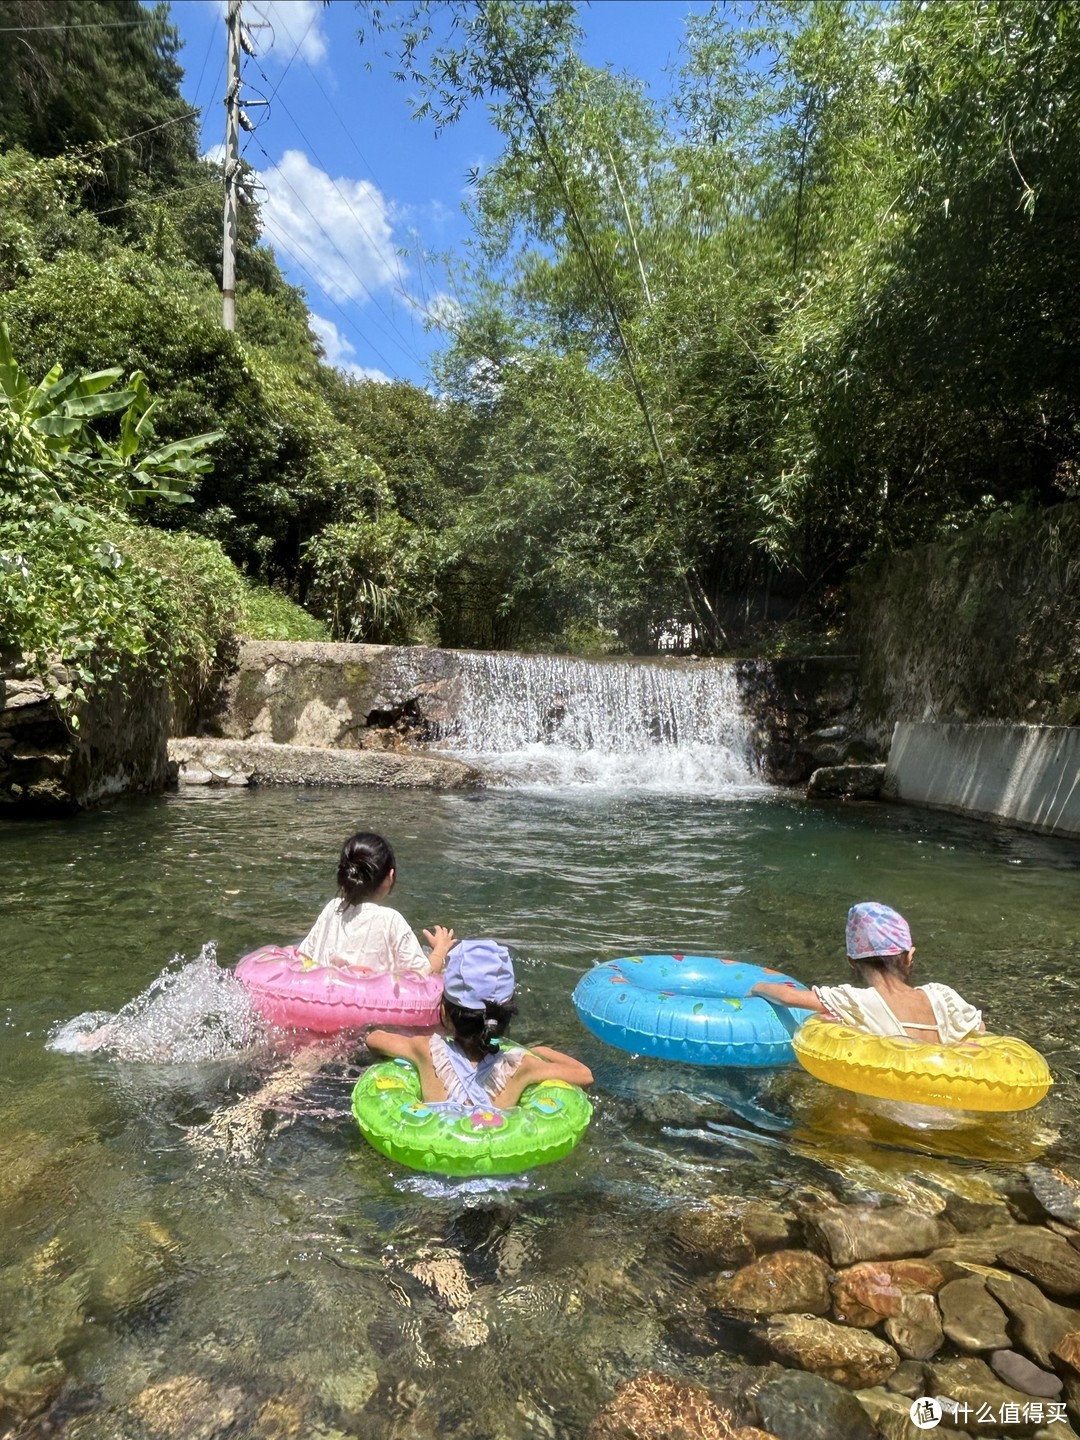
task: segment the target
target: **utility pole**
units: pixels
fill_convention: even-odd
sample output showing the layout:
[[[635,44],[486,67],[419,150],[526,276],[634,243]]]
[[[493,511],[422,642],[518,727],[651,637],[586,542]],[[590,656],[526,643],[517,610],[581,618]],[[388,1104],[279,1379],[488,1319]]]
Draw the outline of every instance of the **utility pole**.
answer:
[[[225,101],[227,118],[224,165],[224,207],[222,272],[223,326],[228,331],[235,331],[235,280],[237,241],[237,211],[239,196],[240,164],[239,160],[240,94],[241,0],[229,0],[227,20],[228,34],[228,83]]]

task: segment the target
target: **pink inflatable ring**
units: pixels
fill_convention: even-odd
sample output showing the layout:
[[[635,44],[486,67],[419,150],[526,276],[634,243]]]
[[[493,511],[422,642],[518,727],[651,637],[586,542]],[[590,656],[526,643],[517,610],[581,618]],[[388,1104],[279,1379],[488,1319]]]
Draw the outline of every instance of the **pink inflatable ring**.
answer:
[[[241,959],[234,973],[249,991],[260,1014],[273,1025],[325,1033],[370,1025],[393,1025],[423,1029],[437,1026],[443,988],[441,976],[421,976],[410,972],[373,974],[346,968],[315,965],[293,947],[265,946]]]

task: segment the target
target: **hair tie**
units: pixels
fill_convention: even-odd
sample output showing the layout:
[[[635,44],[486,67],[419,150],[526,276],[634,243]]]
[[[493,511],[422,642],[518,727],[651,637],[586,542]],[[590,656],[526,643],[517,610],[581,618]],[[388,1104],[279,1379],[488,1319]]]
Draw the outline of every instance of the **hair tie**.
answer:
[[[486,1038],[492,1035],[497,1031],[499,1023],[497,1019],[489,1017],[484,1020],[484,1034]]]

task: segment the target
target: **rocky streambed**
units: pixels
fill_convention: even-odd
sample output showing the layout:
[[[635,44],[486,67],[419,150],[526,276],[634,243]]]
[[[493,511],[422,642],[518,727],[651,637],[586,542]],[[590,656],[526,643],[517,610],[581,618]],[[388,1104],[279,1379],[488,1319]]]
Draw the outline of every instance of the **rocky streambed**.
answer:
[[[668,1210],[627,1254],[600,1256],[595,1244],[602,1221],[578,1218],[538,1250],[533,1218],[495,1204],[458,1218],[447,1232],[369,1257],[384,1283],[382,1303],[357,1310],[358,1342],[327,1377],[275,1365],[272,1346],[259,1364],[241,1366],[210,1336],[143,1359],[101,1387],[80,1348],[97,1349],[109,1334],[130,1351],[133,1329],[149,1301],[167,1314],[182,1304],[183,1244],[164,1225],[142,1221],[91,1270],[77,1264],[78,1238],[46,1245],[26,1265],[0,1270],[7,1334],[0,1366],[0,1423],[10,1436],[130,1437],[134,1440],[291,1440],[372,1440],[581,1436],[593,1440],[913,1440],[925,1430],[912,1419],[913,1403],[936,1401],[943,1425],[952,1435],[1019,1435],[1068,1440],[1080,1416],[1080,1184],[1060,1170],[1037,1165],[995,1189],[983,1177],[920,1192],[920,1203],[844,1203],[817,1187],[774,1196],[712,1195],[705,1204]],[[524,1393],[507,1409],[523,1359],[514,1317],[530,1311],[542,1315],[550,1339],[525,1357],[547,1407]],[[28,1204],[50,1169],[38,1155],[8,1177],[4,1198]],[[441,1380],[458,1372],[464,1389],[393,1376],[406,1353],[417,1348]],[[504,1369],[487,1392],[472,1387],[484,1354]],[[34,1293],[33,1321],[21,1326]]]

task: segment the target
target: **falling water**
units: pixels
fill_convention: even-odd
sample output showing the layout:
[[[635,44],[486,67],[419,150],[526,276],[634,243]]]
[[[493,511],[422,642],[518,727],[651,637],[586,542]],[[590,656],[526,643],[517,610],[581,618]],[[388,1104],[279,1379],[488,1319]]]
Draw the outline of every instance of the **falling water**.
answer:
[[[743,711],[733,667],[719,664],[680,665],[664,663],[594,662],[564,657],[505,654],[462,654],[455,718],[445,723],[441,737],[444,747],[480,763],[512,784],[568,785],[714,794],[763,787],[752,749],[753,722]]]

